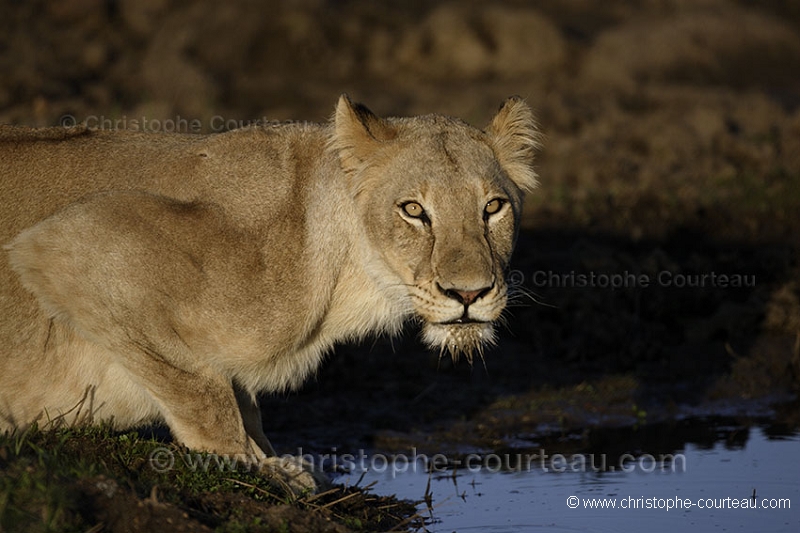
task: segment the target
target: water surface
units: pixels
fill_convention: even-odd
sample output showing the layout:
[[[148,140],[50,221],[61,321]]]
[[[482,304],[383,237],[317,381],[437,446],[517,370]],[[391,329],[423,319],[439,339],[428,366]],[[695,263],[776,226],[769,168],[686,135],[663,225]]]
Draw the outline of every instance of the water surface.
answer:
[[[605,471],[598,471],[599,453],[590,461],[586,455],[583,469],[576,455],[552,456],[511,472],[497,471],[497,463],[489,462],[489,468],[479,469],[480,460],[475,458],[474,468],[426,474],[423,468],[399,468],[403,473],[368,471],[360,482],[361,486],[374,482],[373,491],[414,500],[424,500],[427,492],[432,509],[424,502],[419,505],[422,513],[432,518],[428,528],[431,532],[476,531],[496,533],[528,531],[568,531],[673,533],[677,531],[747,531],[800,532],[800,435],[791,432],[772,436],[766,427],[749,428],[717,428],[718,440],[709,442],[707,437],[696,442],[689,441],[671,454],[639,452],[635,455],[606,457]],[[338,481],[355,483],[360,475],[354,472]],[[538,458],[547,452],[539,449]]]

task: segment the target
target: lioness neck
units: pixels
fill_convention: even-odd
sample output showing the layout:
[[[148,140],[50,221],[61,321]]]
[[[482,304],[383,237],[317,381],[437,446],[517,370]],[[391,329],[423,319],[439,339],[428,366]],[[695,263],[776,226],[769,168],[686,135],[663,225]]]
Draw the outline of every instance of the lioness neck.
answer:
[[[310,280],[328,280],[330,285],[317,287],[314,296],[318,300],[311,305],[310,310],[321,310],[313,334],[329,346],[336,342],[360,339],[372,333],[396,333],[412,310],[408,293],[399,277],[387,268],[380,253],[370,241],[363,223],[356,210],[355,202],[336,155],[326,151],[318,169],[312,175],[306,222],[309,256]]]
[[[287,144],[282,166],[297,160],[291,152],[313,150],[317,156],[311,166],[302,169],[283,167],[279,172],[295,182],[292,187],[301,196],[294,199],[303,212],[299,237],[303,240],[302,257],[292,258],[294,268],[302,270],[293,274],[297,284],[304,286],[302,301],[291,304],[296,312],[291,342],[282,353],[266,357],[255,372],[249,363],[234,373],[238,382],[251,391],[296,388],[316,369],[323,355],[338,342],[357,340],[374,333],[396,333],[412,310],[408,292],[399,278],[386,267],[380,253],[369,240],[364,223],[356,212],[355,202],[336,154],[326,149],[329,128],[323,128],[301,131]],[[267,239],[263,251],[264,263],[268,269],[277,252]],[[278,365],[292,366],[276,372]]]

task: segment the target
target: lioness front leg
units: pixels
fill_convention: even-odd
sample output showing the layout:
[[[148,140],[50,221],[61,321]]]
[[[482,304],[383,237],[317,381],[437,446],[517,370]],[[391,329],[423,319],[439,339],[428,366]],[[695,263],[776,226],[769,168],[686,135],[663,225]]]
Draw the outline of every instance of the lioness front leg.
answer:
[[[243,390],[239,386],[234,386],[234,390],[243,421],[246,432],[250,439],[252,445],[258,447],[267,456],[275,456],[277,455],[269,440],[263,431],[261,411],[256,399],[253,395]]]
[[[283,487],[287,486],[295,493],[318,490],[325,490],[331,486],[331,482],[322,470],[314,465],[309,463],[302,457],[278,456],[263,431],[261,410],[255,397],[238,387],[234,386],[235,395],[239,405],[246,432],[252,445],[256,446],[266,454],[260,462],[260,468],[281,480]]]
[[[139,346],[129,350],[130,357],[123,364],[160,404],[162,413],[176,440],[193,449],[238,457],[249,463],[254,463],[280,487],[298,494],[327,487],[329,482],[322,472],[317,472],[313,465],[305,463],[301,458],[277,457],[262,428],[259,408],[254,397],[233,386],[227,378],[207,367],[188,369],[181,368],[150,348]]]
[[[128,348],[122,362],[135,381],[139,382],[156,400],[160,406],[161,412],[175,439],[193,449],[221,454],[258,454],[257,450],[251,447],[238,406],[232,385],[226,377],[206,366],[197,365],[192,368],[186,368],[154,350],[138,344]]]

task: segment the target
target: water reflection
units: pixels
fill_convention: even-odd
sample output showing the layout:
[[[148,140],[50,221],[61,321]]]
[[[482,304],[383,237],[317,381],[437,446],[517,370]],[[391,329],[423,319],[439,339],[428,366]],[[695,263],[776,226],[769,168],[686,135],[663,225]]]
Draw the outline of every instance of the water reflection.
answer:
[[[681,456],[685,462],[685,468],[671,468],[669,463],[657,464],[655,468],[563,470],[536,467],[503,472],[463,468],[442,473],[426,473],[420,469],[392,476],[389,472],[368,472],[361,481],[362,485],[375,481],[374,491],[384,494],[394,493],[403,498],[423,501],[426,493],[432,509],[427,510],[424,502],[419,505],[432,518],[428,528],[432,532],[471,531],[501,532],[540,531],[673,532],[680,529],[794,532],[800,529],[800,434],[775,426],[744,427],[725,420],[702,420],[646,428],[593,431],[591,437],[584,439],[582,453],[604,455],[612,465],[620,465],[619,459],[627,454],[642,456]],[[579,452],[573,443],[559,449],[556,442],[549,442],[553,455],[562,453],[568,458]],[[356,473],[339,480],[356,483]],[[527,452],[547,453],[547,447]]]

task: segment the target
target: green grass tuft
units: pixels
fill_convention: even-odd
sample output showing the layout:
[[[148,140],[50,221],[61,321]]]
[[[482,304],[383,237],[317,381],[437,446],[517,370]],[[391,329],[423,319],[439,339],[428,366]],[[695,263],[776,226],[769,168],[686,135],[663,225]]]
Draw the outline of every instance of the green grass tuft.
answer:
[[[118,433],[107,427],[81,427],[40,431],[34,427],[23,433],[0,436],[0,532],[144,531],[170,529],[182,522],[184,531],[313,531],[322,523],[336,522],[334,531],[348,531],[366,523],[370,529],[389,529],[415,513],[413,505],[390,498],[377,497],[355,489],[335,489],[321,496],[289,496],[265,476],[244,466],[235,469],[229,464],[220,467],[215,457],[144,437],[136,432]],[[167,454],[175,458],[170,468],[157,468],[151,460],[154,454]],[[382,509],[388,503],[396,509],[395,515],[387,515]],[[198,469],[197,464],[210,466]]]

